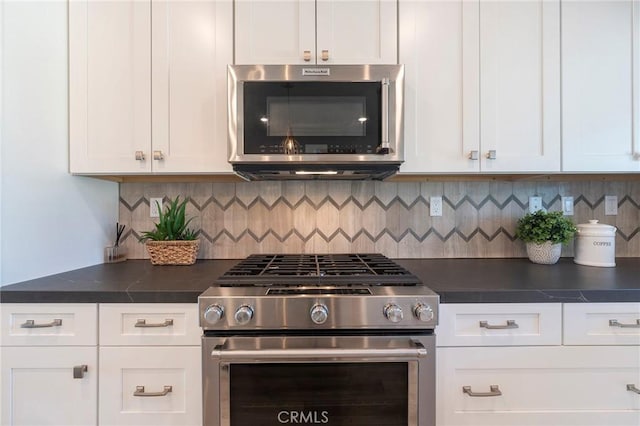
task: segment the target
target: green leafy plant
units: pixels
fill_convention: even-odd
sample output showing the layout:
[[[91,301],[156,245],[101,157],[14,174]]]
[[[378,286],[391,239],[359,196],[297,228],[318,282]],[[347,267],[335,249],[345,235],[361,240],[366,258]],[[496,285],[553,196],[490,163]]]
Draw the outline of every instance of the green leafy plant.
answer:
[[[159,220],[155,225],[155,229],[151,231],[143,231],[138,241],[145,242],[149,240],[156,241],[194,240],[196,240],[196,232],[187,227],[193,218],[186,219],[185,211],[188,198],[179,203],[179,196],[174,200],[169,202],[164,212],[158,202]]]
[[[516,233],[516,237],[525,242],[531,242],[541,244],[550,241],[554,244],[561,243],[567,243],[573,236],[577,230],[571,220],[563,216],[562,212],[558,211],[552,212],[547,212],[540,210],[533,213],[529,213],[517,221]]]

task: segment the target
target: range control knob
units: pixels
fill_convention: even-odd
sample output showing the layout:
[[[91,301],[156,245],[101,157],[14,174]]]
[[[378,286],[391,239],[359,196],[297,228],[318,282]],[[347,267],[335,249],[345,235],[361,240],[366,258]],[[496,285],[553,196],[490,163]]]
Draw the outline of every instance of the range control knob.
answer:
[[[403,312],[401,307],[394,303],[390,303],[385,306],[383,311],[385,316],[390,322],[397,323],[403,319]]]
[[[434,312],[430,305],[426,304],[418,303],[414,308],[414,314],[417,319],[424,322],[428,322],[434,319]]]
[[[209,324],[215,324],[221,320],[224,314],[224,308],[220,305],[216,304],[212,304],[207,307],[204,312],[204,320]]]
[[[310,311],[311,320],[316,324],[321,324],[325,323],[328,318],[328,309],[326,305],[318,303],[313,306]]]
[[[253,317],[254,312],[251,306],[247,305],[241,305],[236,311],[234,317],[237,323],[241,325],[247,324]]]

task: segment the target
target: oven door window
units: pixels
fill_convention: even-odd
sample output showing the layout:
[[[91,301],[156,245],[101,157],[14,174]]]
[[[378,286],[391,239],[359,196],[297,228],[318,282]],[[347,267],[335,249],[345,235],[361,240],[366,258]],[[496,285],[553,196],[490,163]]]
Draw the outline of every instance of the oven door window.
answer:
[[[269,426],[305,424],[326,424],[336,426],[396,426],[408,424],[410,377],[411,362],[336,363],[297,363],[229,364],[229,414],[231,426]]]
[[[381,128],[381,86],[379,82],[245,82],[243,87],[244,154],[373,154],[380,142]],[[294,138],[297,152],[287,152],[286,137]]]

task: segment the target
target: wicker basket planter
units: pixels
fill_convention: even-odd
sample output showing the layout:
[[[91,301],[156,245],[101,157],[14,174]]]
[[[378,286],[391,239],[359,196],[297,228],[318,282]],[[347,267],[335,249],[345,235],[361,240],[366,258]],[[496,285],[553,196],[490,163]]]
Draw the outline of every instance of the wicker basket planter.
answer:
[[[199,240],[183,240],[179,241],[147,241],[145,245],[150,257],[152,265],[190,265],[195,263],[199,247]]]

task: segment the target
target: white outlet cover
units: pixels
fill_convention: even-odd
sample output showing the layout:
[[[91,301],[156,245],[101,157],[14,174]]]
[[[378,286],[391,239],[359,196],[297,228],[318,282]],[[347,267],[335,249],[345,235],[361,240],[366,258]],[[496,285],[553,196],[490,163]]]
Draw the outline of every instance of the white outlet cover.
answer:
[[[430,197],[430,216],[435,217],[443,216],[442,215],[442,197],[440,196],[434,196]]]
[[[529,199],[529,212],[531,213],[535,213],[535,212],[540,210],[545,211],[542,201],[542,197],[538,196],[530,196]]]
[[[161,210],[163,206],[163,199],[161,198],[150,198],[150,217],[155,218],[159,217],[158,205],[159,203]]]
[[[618,214],[618,201],[617,196],[605,196],[605,215],[612,216],[614,216]]]
[[[563,215],[566,216],[573,216],[574,214],[574,200],[572,196],[563,196],[561,198]]]

